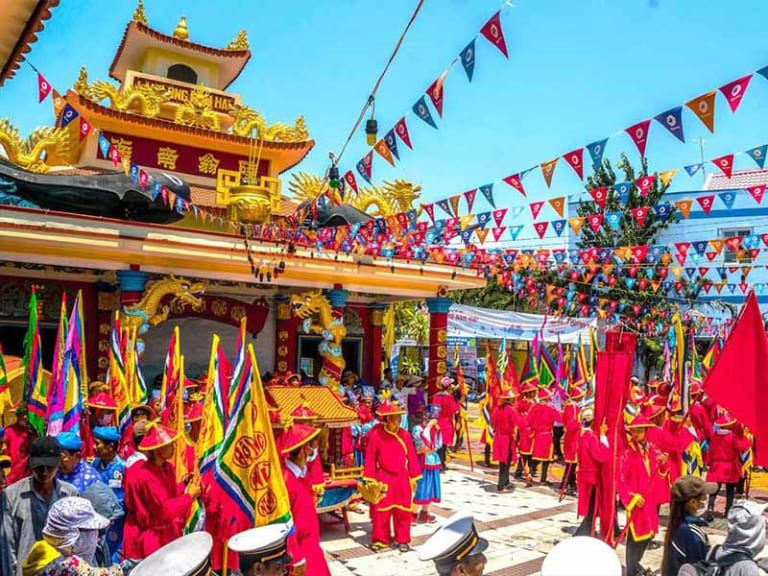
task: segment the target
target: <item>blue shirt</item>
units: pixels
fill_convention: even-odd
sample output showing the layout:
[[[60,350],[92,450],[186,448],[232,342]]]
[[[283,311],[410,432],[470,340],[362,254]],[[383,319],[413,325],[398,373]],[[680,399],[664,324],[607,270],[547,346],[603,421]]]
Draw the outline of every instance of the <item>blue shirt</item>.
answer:
[[[61,480],[75,486],[81,495],[92,483],[102,480],[100,474],[90,465],[85,460],[81,460],[71,473],[65,474],[59,471],[56,476]]]
[[[673,535],[668,552],[667,572],[661,576],[676,576],[681,566],[687,563],[692,564],[705,559],[709,550],[708,538],[702,528],[708,524],[699,517],[685,515],[684,519]]]
[[[112,490],[122,505],[124,505],[124,500],[123,481],[125,473],[125,461],[119,455],[115,455],[114,459],[104,466],[100,458],[97,458],[92,465],[101,476],[101,480]]]

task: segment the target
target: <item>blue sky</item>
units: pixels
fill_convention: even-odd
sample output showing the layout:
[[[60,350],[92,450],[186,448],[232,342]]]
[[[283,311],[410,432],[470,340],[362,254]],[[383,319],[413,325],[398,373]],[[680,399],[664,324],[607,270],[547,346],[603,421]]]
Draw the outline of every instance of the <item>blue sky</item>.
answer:
[[[378,156],[374,161],[374,181],[404,177],[422,185],[425,202],[447,197],[525,169],[612,134],[768,64],[764,27],[768,17],[768,3],[755,1],[725,2],[690,0],[516,0],[514,8],[503,11],[502,22],[510,54],[508,61],[484,39],[478,39],[476,71],[471,85],[458,65],[446,79],[444,113],[436,131],[411,115],[408,119],[414,151],[401,148],[401,161],[393,170]],[[191,41],[224,47],[244,27],[248,31],[253,57],[241,77],[229,88],[272,121],[288,122],[303,113],[317,146],[298,170],[320,173],[326,169],[328,151],[338,151],[416,2],[412,0],[334,0],[289,2],[233,0],[175,2],[146,0],[146,12],[151,27],[170,34],[182,13],[187,16]],[[380,90],[376,108],[381,134],[396,122],[501,5],[501,0],[427,0]],[[107,79],[108,67],[136,3],[83,0],[59,5],[29,57],[60,92],[71,86],[84,64],[91,80]],[[721,94],[717,96],[714,136],[686,109],[684,123],[688,144],[682,144],[658,124],[652,124],[647,154],[652,169],[663,170],[697,162],[700,148],[690,140],[704,135],[707,158],[754,147],[768,141],[768,80],[755,75],[737,113],[732,114]],[[8,117],[24,131],[53,122],[50,102],[38,106],[35,74],[25,64],[15,78],[0,90],[0,117]],[[538,172],[524,181],[532,200],[579,193],[582,184],[561,159],[549,191]],[[368,151],[361,128],[341,163],[342,173]],[[614,161],[623,150],[636,160],[638,154],[628,137],[621,135],[610,140],[606,154]],[[504,184],[496,184],[495,194],[499,207],[521,205],[523,198]],[[703,182],[700,176],[677,175],[673,189],[698,189]],[[736,169],[755,166],[744,155],[736,160]],[[478,194],[475,212],[488,209]],[[557,218],[547,206],[542,219]]]

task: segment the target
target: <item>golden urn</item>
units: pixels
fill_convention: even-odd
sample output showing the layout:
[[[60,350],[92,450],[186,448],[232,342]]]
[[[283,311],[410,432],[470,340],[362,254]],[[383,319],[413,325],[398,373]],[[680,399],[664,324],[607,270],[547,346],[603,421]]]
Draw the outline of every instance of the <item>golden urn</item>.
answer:
[[[228,218],[231,220],[249,224],[262,224],[268,221],[271,216],[270,190],[265,187],[249,185],[241,185],[230,188],[227,209]]]

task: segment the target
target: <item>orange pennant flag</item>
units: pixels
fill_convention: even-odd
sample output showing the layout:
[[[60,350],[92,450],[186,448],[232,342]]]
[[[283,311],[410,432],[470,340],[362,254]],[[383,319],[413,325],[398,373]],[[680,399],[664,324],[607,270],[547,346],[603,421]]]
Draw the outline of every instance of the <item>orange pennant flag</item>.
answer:
[[[714,119],[715,99],[716,91],[712,91],[700,96],[686,103],[686,106],[696,114],[696,115],[709,130],[710,132],[714,133]]]
[[[659,174],[660,179],[665,186],[669,185],[671,181],[678,171],[678,169],[674,169],[672,170],[666,171]]]
[[[570,218],[569,223],[574,232],[574,234],[578,235],[584,223],[584,217],[577,217],[575,218]]]
[[[551,186],[551,182],[555,167],[559,159],[559,157],[541,164],[541,169],[548,188]]]
[[[710,247],[718,254],[722,252],[725,242],[721,239],[713,239],[715,240],[710,240],[709,243]]]
[[[689,199],[686,199],[678,201],[674,203],[683,216],[684,219],[688,219],[692,205],[693,200]]]
[[[658,292],[662,282],[659,280],[653,280],[655,281],[651,281],[651,285],[654,292],[654,293]]]
[[[481,245],[485,243],[484,242],[490,230],[488,229],[478,228],[474,231]]]
[[[555,198],[549,200],[549,202],[552,207],[558,214],[562,219],[564,212],[565,196],[561,197]]]
[[[680,279],[683,272],[683,269],[680,267],[672,267],[671,270],[678,281]]]
[[[458,216],[458,210],[461,197],[460,193],[459,195],[456,195],[449,198],[449,202],[451,207],[453,211],[454,216]]]
[[[667,252],[663,254],[662,255],[660,259],[662,265],[669,265],[672,261],[673,256],[669,253]]]
[[[53,88],[52,93],[52,100],[55,118],[59,117],[66,103],[63,97]]]
[[[384,139],[380,139],[377,143],[374,148],[378,154],[384,158],[390,165],[394,166],[394,160],[391,152]]]

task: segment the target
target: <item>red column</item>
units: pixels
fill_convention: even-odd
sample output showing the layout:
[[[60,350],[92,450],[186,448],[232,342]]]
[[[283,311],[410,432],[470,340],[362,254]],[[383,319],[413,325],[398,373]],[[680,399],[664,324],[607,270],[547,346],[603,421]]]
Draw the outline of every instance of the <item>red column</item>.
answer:
[[[428,381],[428,393],[430,397],[438,391],[438,381],[447,374],[447,332],[448,312],[453,300],[444,297],[426,298],[426,302],[430,315]]]
[[[370,358],[370,366],[368,371],[370,375],[370,383],[375,386],[377,390],[381,381],[382,373],[382,359],[383,355],[382,342],[385,304],[371,304],[369,311],[370,318],[369,327],[369,334],[366,334],[366,342],[368,346],[367,358]]]
[[[275,298],[276,304],[276,320],[275,369],[276,373],[297,372],[297,343],[299,319],[294,317],[291,311],[291,307],[290,298],[283,296],[279,296]]]
[[[110,346],[110,338],[114,313],[118,306],[117,294],[114,287],[110,285],[101,283],[95,284],[96,292],[96,310],[95,319],[97,327],[97,340],[95,364],[96,372],[90,378],[104,382],[105,381],[108,365],[108,357]]]

